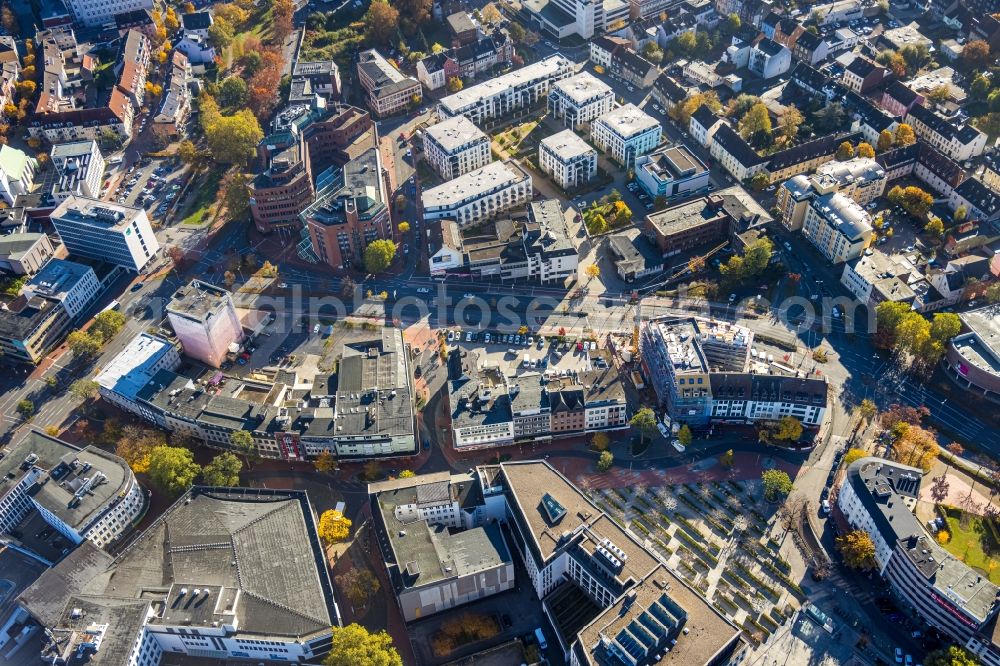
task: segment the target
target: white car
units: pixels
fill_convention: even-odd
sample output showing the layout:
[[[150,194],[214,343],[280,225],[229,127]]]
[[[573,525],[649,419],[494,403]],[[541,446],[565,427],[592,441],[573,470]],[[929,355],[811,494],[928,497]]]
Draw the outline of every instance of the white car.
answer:
[[[421,287],[416,290],[417,293],[424,294],[430,293],[430,289],[426,287]]]
[[[465,341],[468,342],[472,342],[473,338],[473,332],[469,330],[466,334]]]
[[[452,343],[455,339],[455,335],[454,331],[449,330],[447,334],[447,340]]]
[[[679,439],[671,439],[671,444],[678,452],[683,453],[686,447],[680,443]]]
[[[473,299],[476,297],[475,294],[471,293],[466,293],[463,295],[463,299]]]

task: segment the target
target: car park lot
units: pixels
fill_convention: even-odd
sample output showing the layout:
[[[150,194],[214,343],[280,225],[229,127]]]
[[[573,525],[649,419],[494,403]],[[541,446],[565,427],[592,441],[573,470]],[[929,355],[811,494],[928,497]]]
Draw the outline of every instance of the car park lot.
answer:
[[[507,375],[537,373],[551,376],[568,376],[576,372],[591,370],[597,367],[605,367],[608,363],[607,353],[598,349],[595,341],[572,341],[561,342],[539,339],[529,335],[510,334],[450,329],[446,335],[447,346],[465,351],[476,351],[482,355],[481,365],[498,367]]]
[[[175,201],[182,187],[184,168],[178,163],[169,159],[145,158],[133,165],[120,176],[116,189],[105,193],[104,198],[123,205],[144,207],[152,218],[162,218],[170,204]]]

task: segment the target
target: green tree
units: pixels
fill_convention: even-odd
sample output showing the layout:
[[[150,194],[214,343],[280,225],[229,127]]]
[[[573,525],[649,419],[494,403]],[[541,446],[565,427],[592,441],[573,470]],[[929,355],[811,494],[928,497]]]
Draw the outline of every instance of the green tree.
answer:
[[[351,603],[353,608],[365,607],[368,601],[380,588],[379,580],[370,569],[356,566],[336,577],[336,581]]]
[[[17,404],[16,408],[21,417],[26,421],[30,420],[34,416],[35,410],[35,404],[29,399],[22,399]]]
[[[111,340],[124,326],[126,322],[125,316],[120,312],[116,310],[108,310],[98,314],[88,332],[92,336],[102,344]]]
[[[969,70],[975,71],[983,69],[989,65],[991,61],[991,56],[989,44],[982,40],[973,40],[964,45],[961,55],[961,60],[963,65]]]
[[[219,16],[214,16],[212,24],[208,29],[208,35],[210,43],[218,49],[223,50],[227,49],[233,42],[235,35],[235,29],[231,23],[224,18]]]
[[[97,382],[89,379],[82,378],[74,381],[70,386],[69,391],[70,395],[82,402],[87,402],[96,399],[99,394],[99,386]]]
[[[741,29],[741,20],[738,14],[734,13],[730,13],[726,18],[722,28],[723,33],[729,36],[736,34]]]
[[[790,415],[781,417],[778,421],[773,436],[775,440],[790,442],[796,441],[801,437],[803,430],[801,421],[795,417]]]
[[[900,206],[913,217],[919,219],[924,217],[930,209],[933,203],[933,196],[927,192],[916,186],[906,186],[905,188],[897,185],[892,188],[885,197],[891,204]]]
[[[247,459],[257,454],[256,445],[250,432],[245,430],[236,430],[230,433],[229,441],[232,448]]]
[[[415,472],[411,470],[406,469],[399,472],[398,478],[402,479],[407,478],[412,478],[416,476]]]
[[[256,154],[256,147],[263,138],[263,132],[255,115],[248,109],[242,109],[229,116],[221,115],[211,98],[207,98],[202,104],[202,124],[210,154],[215,161],[222,164],[246,165]]]
[[[764,470],[761,477],[763,484],[765,498],[771,501],[775,501],[788,495],[793,488],[793,484],[788,474],[782,470],[776,469]]]
[[[770,185],[770,181],[767,175],[762,172],[757,172],[750,180],[751,187],[756,191],[762,191]]]
[[[610,438],[605,432],[595,432],[590,443],[594,449],[598,451],[604,451],[608,449],[610,445]]]
[[[447,90],[452,93],[456,93],[460,91],[464,88],[464,83],[460,76],[451,76],[447,81]]]
[[[223,198],[229,215],[229,219],[238,220],[246,219],[250,212],[250,199],[251,195],[250,180],[242,171],[236,171],[227,175],[223,183]]]
[[[783,137],[789,142],[794,141],[804,120],[802,113],[796,108],[792,106],[788,106],[782,114],[780,121],[781,132]]]
[[[154,484],[163,491],[173,495],[179,494],[191,486],[201,470],[200,466],[194,462],[192,451],[184,448],[163,445],[154,447],[149,453],[149,475]]]
[[[734,457],[734,449],[729,449],[720,456],[719,461],[722,466],[728,469],[732,468],[735,462]]]
[[[677,435],[678,441],[685,447],[689,446],[693,440],[693,435],[690,428],[686,423],[679,428]]]
[[[860,403],[858,411],[862,419],[869,423],[877,416],[878,410],[876,404],[871,400],[866,398]]]
[[[987,99],[992,87],[990,79],[985,75],[980,72],[972,81],[969,86],[969,94],[976,100],[983,101]]]
[[[385,0],[374,0],[370,5],[363,19],[366,30],[367,40],[377,45],[387,45],[396,34],[399,24],[399,12],[395,7]]]
[[[641,439],[643,442],[657,429],[656,422],[656,417],[652,409],[645,407],[638,410],[633,416],[630,422],[630,426],[639,430]]]
[[[993,304],[1000,303],[1000,283],[995,283],[987,288],[985,292],[985,297],[988,303]]]
[[[963,648],[957,645],[953,645],[948,647],[940,649],[928,654],[922,662],[928,666],[979,666],[979,662]]]
[[[613,466],[614,460],[613,454],[607,450],[600,453],[596,467],[599,472],[606,472]]]
[[[899,53],[906,65],[907,73],[912,76],[918,73],[920,69],[930,62],[931,58],[929,47],[925,44],[907,44],[900,49]]]
[[[314,466],[317,471],[323,473],[328,473],[334,471],[337,466],[337,458],[328,450],[324,450],[318,455],[314,461]]]
[[[101,341],[85,332],[80,330],[76,330],[67,335],[67,343],[74,356],[83,360],[87,360],[97,355],[101,349]]]
[[[370,243],[366,246],[363,254],[365,270],[369,273],[377,274],[382,272],[389,268],[393,261],[397,250],[396,244],[392,241],[387,239],[378,239]]]
[[[403,666],[403,661],[392,643],[392,639],[384,629],[372,634],[364,627],[355,623],[343,627],[333,626],[332,631],[332,642],[330,651],[324,659],[324,666]]]
[[[858,460],[859,460],[870,455],[868,452],[862,449],[852,448],[845,453],[842,463],[846,468]]]
[[[242,78],[237,76],[229,76],[223,80],[219,87],[218,101],[223,107],[236,108],[241,108],[246,106],[248,99],[248,89],[246,81]]]
[[[675,53],[687,57],[693,55],[697,47],[697,39],[693,31],[686,31],[670,42],[669,49]]]
[[[642,55],[649,61],[657,65],[661,63],[664,57],[664,52],[655,41],[649,41],[642,49]]]
[[[202,470],[202,477],[204,485],[223,487],[234,487],[239,485],[239,474],[243,466],[242,461],[230,452],[223,452],[212,459]]]
[[[857,147],[856,153],[858,158],[866,158],[871,159],[875,157],[875,150],[869,143],[865,142],[860,142]]]
[[[955,210],[953,214],[953,220],[956,224],[960,224],[966,221],[968,214],[967,208],[963,205],[959,205]]]
[[[177,154],[178,158],[185,164],[194,164],[198,157],[198,150],[194,143],[190,139],[185,139],[178,144]]]
[[[932,216],[924,226],[924,232],[936,238],[941,238],[944,233],[944,225],[942,220],[936,216]]]
[[[874,568],[876,564],[875,557],[876,552],[874,543],[869,533],[864,530],[858,529],[847,533],[837,538],[836,542],[846,565],[851,568],[866,570]]]

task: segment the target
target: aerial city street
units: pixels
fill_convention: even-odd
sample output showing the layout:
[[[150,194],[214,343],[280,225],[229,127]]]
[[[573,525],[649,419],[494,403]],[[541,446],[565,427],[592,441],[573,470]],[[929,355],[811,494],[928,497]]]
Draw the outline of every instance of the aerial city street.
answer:
[[[1000,666],[1000,0],[52,0],[0,2],[0,666],[256,666],[289,662],[330,666]]]

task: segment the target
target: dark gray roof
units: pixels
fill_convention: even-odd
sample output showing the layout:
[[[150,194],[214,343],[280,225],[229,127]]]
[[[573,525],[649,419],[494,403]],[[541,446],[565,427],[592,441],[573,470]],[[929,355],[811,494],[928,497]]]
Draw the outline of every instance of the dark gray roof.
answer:
[[[69,666],[120,666],[127,663],[136,643],[136,638],[142,627],[150,606],[150,600],[127,599],[103,596],[73,596],[68,599],[63,613],[56,625],[48,628],[47,642],[43,650],[43,658],[59,658]],[[94,639],[94,629],[100,632],[100,646],[98,650],[87,649],[85,645]]]
[[[986,185],[976,177],[967,179],[955,188],[955,193],[962,197],[988,217],[991,217],[1000,211],[1000,194]]]
[[[894,544],[899,539],[923,532],[919,522],[904,501],[899,501],[896,495],[913,499],[918,497],[923,471],[876,457],[866,457],[852,463],[847,470],[847,479],[884,541],[889,544]]]
[[[46,571],[18,597],[19,603],[25,607],[35,619],[45,626],[51,627],[56,626],[66,606],[68,597],[78,594],[99,594],[103,592],[110,578],[108,567],[114,559],[87,539],[54,567]]]
[[[773,56],[779,54],[784,47],[776,42],[768,38],[763,38],[756,46],[757,49],[768,55]]]
[[[728,123],[723,123],[716,131],[713,141],[721,147],[742,165],[746,167],[751,167],[767,161],[758,154]]]
[[[923,106],[917,105],[910,110],[908,115],[918,120],[949,141],[953,139],[964,145],[968,144],[977,139],[981,133],[975,128],[968,124],[957,126]]]
[[[182,15],[182,23],[185,30],[206,30],[212,25],[212,17],[210,11],[204,11],[188,13]]]
[[[795,83],[800,87],[812,91],[818,91],[828,82],[828,78],[823,73],[804,62],[799,61],[796,65],[791,74],[790,80]]]
[[[899,103],[909,107],[920,95],[898,80],[894,80],[886,87],[884,92]]]
[[[796,39],[795,45],[811,52],[820,47],[823,42],[823,40],[817,35],[808,30],[804,30]]]
[[[876,70],[881,66],[866,58],[858,56],[847,66],[846,71],[850,72],[863,79]]]
[[[701,104],[692,115],[692,119],[696,121],[700,126],[706,129],[710,128],[713,124],[719,120],[719,116],[717,116],[707,104]]]
[[[666,98],[675,103],[683,101],[687,96],[687,91],[672,77],[666,73],[661,73],[654,83],[654,87]]]

